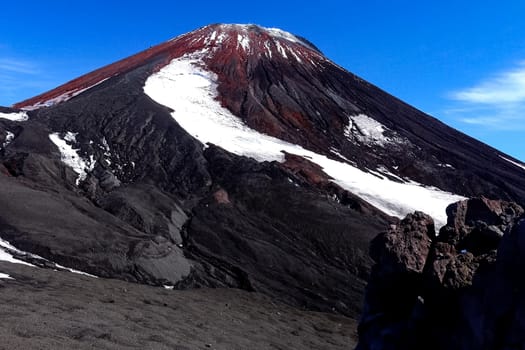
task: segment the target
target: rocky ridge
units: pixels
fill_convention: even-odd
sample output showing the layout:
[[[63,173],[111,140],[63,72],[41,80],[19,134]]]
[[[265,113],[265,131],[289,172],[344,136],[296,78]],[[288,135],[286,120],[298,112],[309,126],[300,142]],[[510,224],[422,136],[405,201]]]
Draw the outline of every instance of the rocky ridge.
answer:
[[[397,225],[376,237],[372,242],[370,253],[375,262],[366,292],[364,312],[359,327],[359,350],[372,349],[519,349],[525,344],[524,311],[522,307],[525,293],[524,285],[520,276],[523,270],[525,248],[523,244],[525,233],[524,209],[515,203],[478,198],[474,198],[453,204],[447,208],[448,222],[436,236],[431,218],[420,212],[409,215]]]

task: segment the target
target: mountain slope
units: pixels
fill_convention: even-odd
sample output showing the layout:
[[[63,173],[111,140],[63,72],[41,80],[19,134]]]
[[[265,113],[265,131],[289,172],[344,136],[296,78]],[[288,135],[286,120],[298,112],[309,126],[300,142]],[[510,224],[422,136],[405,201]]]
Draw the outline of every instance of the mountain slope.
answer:
[[[0,213],[0,236],[21,250],[37,254],[49,260],[102,277],[181,288],[202,287],[235,287],[264,293],[279,300],[309,309],[337,312],[356,317],[360,314],[364,286],[371,264],[367,253],[370,240],[379,232],[415,208],[431,213],[439,224],[444,224],[446,206],[462,197],[482,195],[525,203],[525,172],[515,160],[438,122],[332,63],[310,42],[279,30],[249,25],[211,25],[184,35],[72,81],[56,89],[0,111],[0,201],[4,208]]]

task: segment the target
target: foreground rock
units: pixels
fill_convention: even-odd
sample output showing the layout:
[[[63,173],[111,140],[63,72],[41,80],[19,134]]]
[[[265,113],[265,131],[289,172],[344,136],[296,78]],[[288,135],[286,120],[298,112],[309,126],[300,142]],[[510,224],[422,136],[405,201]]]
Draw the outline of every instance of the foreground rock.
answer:
[[[68,273],[35,268],[0,262],[0,271],[9,275],[13,279],[0,279],[0,312],[1,316],[0,339],[0,349],[20,350],[25,349],[176,349],[181,350],[210,349],[347,349],[355,345],[355,323],[352,319],[330,314],[300,311],[273,301],[259,294],[232,289],[202,289],[178,291],[146,286],[114,280],[99,279]]]
[[[359,327],[359,350],[372,349],[522,349],[525,344],[525,285],[521,276],[525,266],[525,222],[522,218],[525,210],[513,203],[477,198],[453,204],[447,208],[448,222],[435,236],[431,218],[421,212],[408,215],[400,224],[381,234],[373,240],[370,252],[375,262],[366,294],[365,311]]]

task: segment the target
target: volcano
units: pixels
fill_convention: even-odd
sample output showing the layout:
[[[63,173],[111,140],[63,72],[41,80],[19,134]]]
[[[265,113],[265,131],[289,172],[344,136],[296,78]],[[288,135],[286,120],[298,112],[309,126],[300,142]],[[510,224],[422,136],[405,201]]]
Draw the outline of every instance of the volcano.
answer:
[[[295,308],[334,313],[357,319],[362,311],[364,289],[372,264],[367,247],[374,236],[416,209],[431,214],[438,230],[447,220],[445,209],[449,204],[468,197],[482,196],[525,204],[525,164],[443,124],[333,63],[310,41],[282,30],[254,25],[214,24],[195,30],[73,80],[45,93],[0,110],[0,233],[4,254],[14,260],[57,269],[71,269],[96,276],[176,289],[213,288],[237,288],[265,296]]]

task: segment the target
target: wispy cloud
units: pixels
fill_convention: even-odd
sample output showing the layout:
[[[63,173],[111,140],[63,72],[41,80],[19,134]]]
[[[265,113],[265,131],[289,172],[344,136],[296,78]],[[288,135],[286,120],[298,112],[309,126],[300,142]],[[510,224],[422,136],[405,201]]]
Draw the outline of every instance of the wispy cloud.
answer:
[[[467,124],[483,126],[504,130],[508,130],[525,129],[525,61],[518,63],[517,66],[484,79],[479,83],[471,87],[452,92],[447,96],[456,103],[448,109],[446,113],[456,118],[460,121]]]
[[[5,58],[0,58],[0,72],[8,72],[19,73],[23,74],[34,75],[39,73],[37,66],[33,63],[23,60],[15,59],[11,58],[7,58],[3,57]]]
[[[476,86],[452,93],[451,97],[456,100],[471,103],[478,103],[492,105],[504,105],[525,102],[525,62],[521,62],[518,67],[506,72],[500,73],[489,79],[480,83]]]
[[[22,59],[11,54],[7,54],[0,52],[0,105],[9,105],[26,98],[30,97],[38,91],[45,89],[48,84],[44,71],[40,64],[27,59]]]

